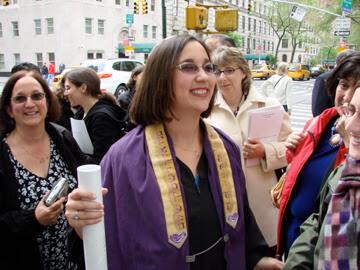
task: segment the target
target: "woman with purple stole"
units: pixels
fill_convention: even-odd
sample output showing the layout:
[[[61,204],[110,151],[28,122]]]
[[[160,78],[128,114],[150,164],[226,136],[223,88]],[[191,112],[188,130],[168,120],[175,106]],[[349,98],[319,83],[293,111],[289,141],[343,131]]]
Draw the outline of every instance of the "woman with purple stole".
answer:
[[[108,269],[144,270],[157,269],[187,270],[204,269],[208,270],[273,269],[282,269],[282,263],[274,258],[264,257],[266,244],[249,208],[238,148],[227,136],[202,121],[202,117],[207,117],[210,113],[214,102],[216,78],[214,74],[218,68],[211,63],[208,49],[201,40],[189,35],[168,38],[155,47],[148,60],[130,110],[130,117],[138,126],[112,146],[101,162],[103,185],[109,191],[104,198],[104,206],[93,201],[93,194],[77,189],[69,195],[66,213],[69,222],[80,235],[83,226],[99,222],[104,215],[107,245]]]

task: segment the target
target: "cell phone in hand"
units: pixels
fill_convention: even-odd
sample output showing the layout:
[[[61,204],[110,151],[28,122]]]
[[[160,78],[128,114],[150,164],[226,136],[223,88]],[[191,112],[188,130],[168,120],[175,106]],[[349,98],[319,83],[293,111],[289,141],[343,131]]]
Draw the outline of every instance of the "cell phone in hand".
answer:
[[[68,193],[68,189],[69,187],[67,179],[66,179],[63,177],[56,182],[54,186],[46,196],[45,194],[44,200],[44,204],[49,207],[50,206],[55,202],[62,197],[67,195]]]

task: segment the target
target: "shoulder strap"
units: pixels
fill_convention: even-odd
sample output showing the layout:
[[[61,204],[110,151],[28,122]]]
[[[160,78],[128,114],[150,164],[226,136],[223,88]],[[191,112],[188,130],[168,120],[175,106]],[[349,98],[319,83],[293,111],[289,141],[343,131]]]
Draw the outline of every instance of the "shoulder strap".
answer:
[[[274,86],[274,89],[278,84],[278,83],[286,76],[282,76],[276,83]]]

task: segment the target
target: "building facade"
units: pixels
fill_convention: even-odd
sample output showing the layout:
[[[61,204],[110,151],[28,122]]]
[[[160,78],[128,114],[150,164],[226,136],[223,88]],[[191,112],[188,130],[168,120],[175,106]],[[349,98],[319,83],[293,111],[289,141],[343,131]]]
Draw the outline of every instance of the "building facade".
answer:
[[[160,0],[150,0],[147,14],[133,14],[133,1],[127,0],[10,0],[10,5],[4,7],[0,5],[0,72],[9,71],[13,65],[25,61],[33,62],[41,66],[45,63],[53,62],[57,68],[62,63],[68,66],[79,66],[85,59],[102,58],[114,58],[123,55],[127,46],[138,41],[140,49],[146,52],[157,42],[162,39],[161,32],[161,19]],[[140,53],[134,57],[142,58],[144,54]],[[131,14],[132,20],[127,20],[128,14]]]

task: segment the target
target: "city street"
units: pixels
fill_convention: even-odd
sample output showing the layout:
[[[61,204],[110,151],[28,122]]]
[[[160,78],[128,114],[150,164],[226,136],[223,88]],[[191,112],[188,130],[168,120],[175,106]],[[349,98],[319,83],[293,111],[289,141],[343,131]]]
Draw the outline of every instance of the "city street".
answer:
[[[291,126],[294,131],[301,131],[306,121],[312,117],[311,108],[311,98],[313,85],[315,80],[313,79],[307,81],[293,81],[293,86],[291,98],[293,105],[292,114],[290,118],[291,122]],[[253,84],[255,88],[260,87],[264,81],[256,79],[257,80],[253,80]]]
[[[306,121],[312,117],[311,110],[311,96],[313,85],[315,80],[311,79],[310,81],[293,81],[293,85],[292,94],[291,98],[293,103],[293,107],[292,114],[290,118],[291,122],[291,126],[294,131],[301,131]],[[256,79],[253,82],[254,87],[257,88],[265,81]],[[0,94],[5,82],[5,78],[0,78]]]

